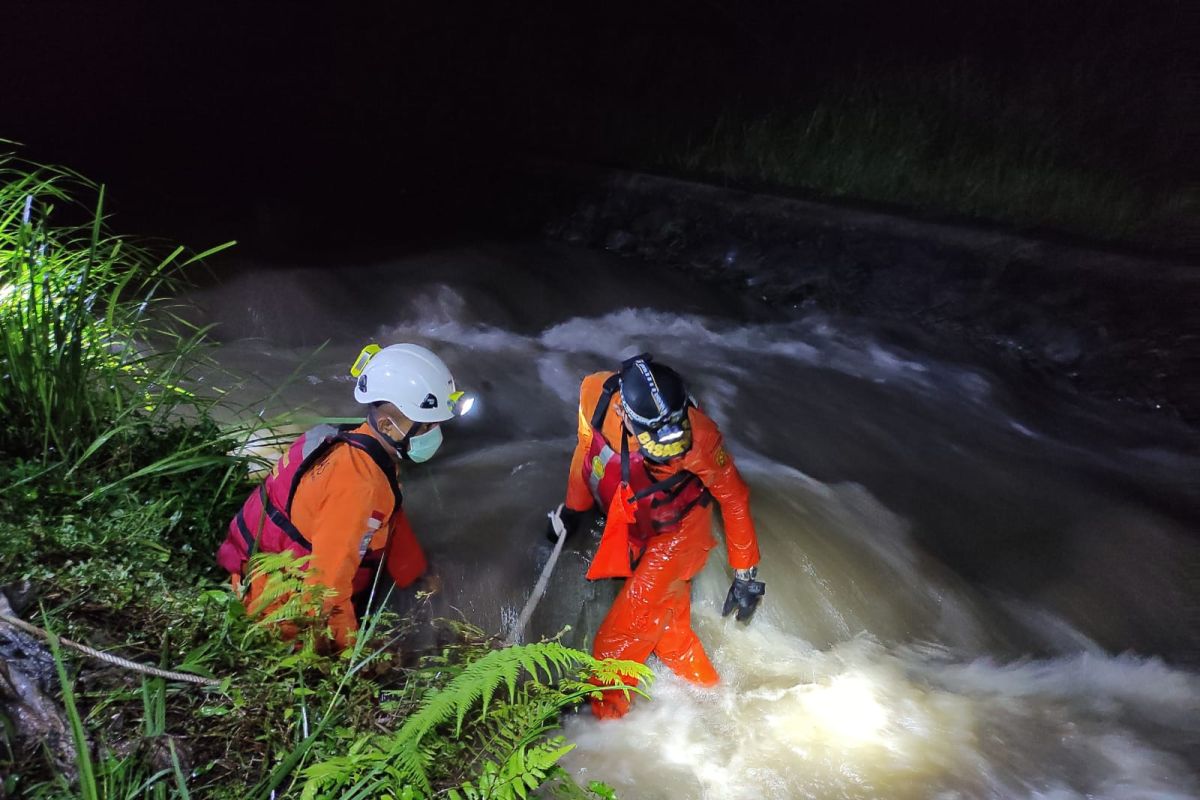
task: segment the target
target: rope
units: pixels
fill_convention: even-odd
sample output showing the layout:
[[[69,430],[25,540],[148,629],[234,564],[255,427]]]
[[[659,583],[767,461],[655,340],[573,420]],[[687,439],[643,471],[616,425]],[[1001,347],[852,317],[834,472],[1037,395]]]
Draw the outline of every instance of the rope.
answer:
[[[504,642],[507,647],[517,643],[520,639],[528,622],[545,591],[550,576],[561,552],[566,538],[566,531],[561,519],[560,514],[563,508],[563,504],[559,504],[557,508],[547,514],[557,537],[553,550],[527,602],[518,619],[509,632]]]
[[[60,643],[98,660],[132,671],[166,679],[202,685],[219,685],[221,681],[192,674],[170,671],[144,665],[74,642],[63,637],[56,637]],[[0,613],[0,622],[4,622],[30,634],[48,641],[54,635],[40,628],[13,616]]]

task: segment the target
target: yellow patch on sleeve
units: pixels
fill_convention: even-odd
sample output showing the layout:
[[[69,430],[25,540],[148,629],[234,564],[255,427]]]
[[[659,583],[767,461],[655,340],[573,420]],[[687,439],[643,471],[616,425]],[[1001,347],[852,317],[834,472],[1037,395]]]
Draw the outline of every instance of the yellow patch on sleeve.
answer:
[[[728,462],[728,456],[723,445],[718,447],[715,453],[715,460],[717,465],[722,468],[726,466]]]

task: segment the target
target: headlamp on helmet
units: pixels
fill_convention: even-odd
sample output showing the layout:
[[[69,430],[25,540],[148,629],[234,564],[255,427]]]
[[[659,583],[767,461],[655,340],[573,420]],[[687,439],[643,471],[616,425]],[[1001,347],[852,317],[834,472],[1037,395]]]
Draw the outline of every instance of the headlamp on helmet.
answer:
[[[456,391],[449,396],[448,405],[451,412],[457,417],[461,417],[467,415],[471,411],[475,404],[476,399],[474,395],[464,391]]]

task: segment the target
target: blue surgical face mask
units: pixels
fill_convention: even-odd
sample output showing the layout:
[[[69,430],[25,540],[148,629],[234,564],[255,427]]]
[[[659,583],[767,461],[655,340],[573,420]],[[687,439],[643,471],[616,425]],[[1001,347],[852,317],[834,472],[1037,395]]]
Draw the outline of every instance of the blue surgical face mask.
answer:
[[[410,460],[418,463],[427,461],[437,452],[443,441],[443,435],[439,426],[419,435],[407,439],[407,447],[404,455]]]

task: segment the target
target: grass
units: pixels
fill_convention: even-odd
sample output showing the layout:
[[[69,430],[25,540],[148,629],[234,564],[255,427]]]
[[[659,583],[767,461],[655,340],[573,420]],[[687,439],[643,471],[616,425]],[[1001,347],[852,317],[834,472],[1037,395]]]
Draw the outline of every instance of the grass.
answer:
[[[1200,193],[1187,185],[1178,166],[1187,150],[1180,131],[1169,136],[1148,129],[1134,87],[1111,85],[1084,70],[1065,79],[1059,73],[1002,81],[963,65],[829,82],[766,111],[722,111],[708,127],[640,158],[659,168],[704,179],[798,190],[825,196],[889,204],[950,216],[966,217],[1137,243],[1164,244],[1200,216]]]
[[[0,451],[13,456],[63,462],[106,455],[140,427],[162,426],[192,399],[182,387],[188,366],[198,361],[203,331],[185,331],[180,324],[166,328],[160,320],[170,314],[154,315],[167,304],[170,290],[188,268],[228,245],[188,257],[180,247],[158,260],[129,239],[108,234],[103,222],[104,190],[63,169],[23,164],[10,155],[0,158],[0,358],[6,379],[0,385]],[[87,215],[83,224],[55,224],[56,217],[80,216]],[[81,206],[72,199],[79,194],[94,196],[92,207]],[[150,346],[155,339],[165,339],[170,345],[159,350]]]
[[[431,653],[407,652],[402,635],[412,622],[382,611],[368,616],[353,649],[335,656],[318,651],[319,625],[301,625],[300,647],[277,636],[274,623],[312,621],[303,593],[266,619],[249,619],[212,555],[228,521],[250,488],[246,437],[265,423],[222,428],[213,415],[225,394],[197,391],[190,372],[207,357],[203,331],[189,328],[170,313],[171,294],[201,258],[173,248],[163,259],[107,231],[102,190],[66,170],[26,164],[10,156],[0,158],[0,414],[0,573],[9,587],[28,587],[42,609],[40,621],[47,629],[146,663],[222,679],[218,687],[200,688],[108,670],[52,643],[58,690],[75,751],[75,775],[58,774],[40,742],[17,741],[14,721],[0,718],[0,787],[7,795],[37,798],[217,798],[452,797],[525,798],[539,786],[567,798],[612,797],[603,784],[579,788],[556,763],[572,746],[555,733],[560,713],[582,702],[593,690],[586,677],[651,676],[641,665],[596,660],[552,642],[505,649],[466,623],[442,623],[441,648]],[[290,557],[260,554],[254,564],[278,583],[303,579]]]

